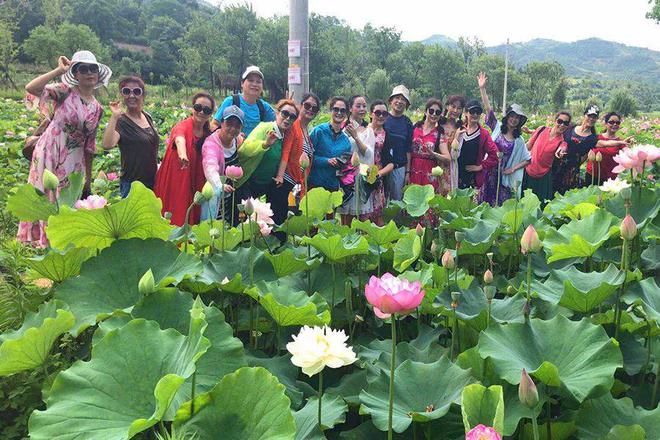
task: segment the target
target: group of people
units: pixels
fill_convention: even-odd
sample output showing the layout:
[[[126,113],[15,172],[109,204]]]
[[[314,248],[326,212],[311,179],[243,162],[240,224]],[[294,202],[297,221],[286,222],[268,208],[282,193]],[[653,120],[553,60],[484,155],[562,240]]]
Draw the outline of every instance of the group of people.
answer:
[[[521,107],[513,103],[498,121],[487,94],[487,76],[481,73],[477,79],[482,101],[452,94],[443,101],[433,97],[426,102],[423,119],[413,124],[406,112],[410,104],[409,90],[403,85],[395,86],[388,100],[369,100],[363,95],[331,98],[329,102],[330,121],[308,128],[323,106],[315,93],[304,93],[299,103],[287,98],[272,106],[262,98],[264,75],[257,66],[249,66],[241,76],[241,92],[227,97],[216,110],[215,99],[203,91],[192,96],[190,116],[172,127],[162,162],[158,165],[159,134],[150,115],[143,110],[147,87],[141,78],[129,75],[118,82],[123,106],[117,101],[109,103],[111,117],[103,135],[103,149],[119,147],[121,156],[120,196],[127,197],[133,181],[142,182],[162,200],[163,210],[175,225],[222,217],[235,225],[240,221],[237,206],[243,200],[265,196],[273,212],[272,220],[279,225],[286,219],[291,194],[317,187],[344,192],[344,202],[338,210],[346,224],[356,217],[382,224],[382,211],[388,200],[401,200],[406,184],[430,185],[442,196],[461,188],[475,188],[477,201],[498,205],[529,188],[544,202],[556,191],[561,193],[581,185],[580,168],[590,150],[601,154],[603,161],[588,164],[587,175],[598,175],[601,182],[613,176],[613,156],[629,142],[616,136],[622,119],[616,112],[604,116],[606,130],[599,135],[594,128],[601,112],[595,105],[588,106],[579,124],[573,125],[570,112],[558,112],[551,126],[542,126],[532,132],[525,127],[527,117]],[[28,182],[43,191],[42,173],[46,168],[55,174],[64,188],[71,172],[85,172],[87,192],[89,187],[92,158],[96,150],[96,134],[103,110],[94,97],[94,89],[107,84],[112,72],[89,51],[79,51],[70,60],[60,56],[57,68],[32,80],[26,87],[27,92],[39,98],[40,108],[50,122],[34,147]],[[21,222],[17,238],[41,246],[47,245],[43,222]],[[215,196],[201,205],[193,203],[195,194],[208,182],[213,186]],[[532,134],[526,143],[521,133]],[[48,84],[59,76],[61,83]],[[480,121],[485,113],[485,127]]]

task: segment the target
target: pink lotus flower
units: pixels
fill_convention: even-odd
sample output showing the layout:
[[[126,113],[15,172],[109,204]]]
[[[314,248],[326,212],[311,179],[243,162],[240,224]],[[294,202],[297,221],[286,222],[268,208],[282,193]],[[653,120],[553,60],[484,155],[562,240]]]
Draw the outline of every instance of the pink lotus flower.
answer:
[[[382,319],[387,319],[393,314],[399,314],[404,315],[409,313],[421,304],[425,294],[421,287],[421,283],[417,281],[411,283],[407,280],[398,278],[387,272],[380,278],[372,276],[365,288],[365,294],[368,301],[374,307],[374,311],[377,316]]]
[[[501,440],[502,438],[501,436],[494,428],[479,424],[469,431],[466,435],[464,440]]]
[[[77,209],[101,209],[107,205],[107,201],[104,197],[96,195],[91,195],[83,200],[79,200],[75,203],[74,207]]]
[[[633,175],[641,174],[645,168],[650,168],[654,162],[660,159],[660,148],[650,145],[639,145],[632,148],[628,147],[623,148],[614,158],[614,161],[619,164],[615,167],[612,172],[621,173],[628,170],[633,170]]]
[[[252,212],[250,215],[250,219],[258,225],[262,236],[266,236],[271,233],[274,222],[272,218],[273,212],[270,206],[270,203],[264,203],[258,199],[250,198],[246,200],[242,200],[242,204],[246,207],[246,213]]]
[[[262,236],[269,236],[272,231],[272,226],[262,221],[258,221],[257,223],[260,229],[260,232]]]
[[[243,175],[243,169],[239,166],[227,166],[225,170],[225,174],[227,178],[234,180],[236,180],[240,179]]]
[[[119,178],[118,173],[114,172],[111,172],[107,174],[107,179],[110,181],[114,181],[118,179]]]

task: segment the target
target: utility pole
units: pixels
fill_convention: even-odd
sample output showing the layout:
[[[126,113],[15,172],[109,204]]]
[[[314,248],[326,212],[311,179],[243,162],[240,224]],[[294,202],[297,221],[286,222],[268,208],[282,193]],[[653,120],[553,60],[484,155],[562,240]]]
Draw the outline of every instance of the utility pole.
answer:
[[[288,80],[289,93],[293,93],[293,99],[300,104],[303,94],[309,90],[309,13],[308,0],[290,0],[289,27],[289,34],[288,51],[289,57]]]
[[[507,37],[507,40],[505,48],[505,64],[504,81],[503,100],[502,107],[502,112],[505,113],[507,108],[507,94],[508,72],[508,54],[509,44],[509,40]]]

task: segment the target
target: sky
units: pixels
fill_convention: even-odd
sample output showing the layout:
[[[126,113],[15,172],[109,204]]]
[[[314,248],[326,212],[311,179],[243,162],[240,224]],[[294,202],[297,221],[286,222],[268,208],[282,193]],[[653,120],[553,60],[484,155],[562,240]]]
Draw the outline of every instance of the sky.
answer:
[[[377,27],[381,26],[394,27],[402,33],[402,39],[412,41],[422,40],[434,34],[442,34],[456,39],[460,36],[477,36],[489,46],[505,43],[507,38],[514,42],[524,42],[536,38],[545,38],[568,42],[594,37],[660,51],[660,25],[644,17],[650,6],[647,0],[459,0],[452,1],[434,0],[309,0],[310,13],[336,16],[355,28],[361,28],[368,22]],[[248,0],[259,16],[289,15],[289,0]],[[210,3],[235,4],[246,2],[238,0],[214,0]]]

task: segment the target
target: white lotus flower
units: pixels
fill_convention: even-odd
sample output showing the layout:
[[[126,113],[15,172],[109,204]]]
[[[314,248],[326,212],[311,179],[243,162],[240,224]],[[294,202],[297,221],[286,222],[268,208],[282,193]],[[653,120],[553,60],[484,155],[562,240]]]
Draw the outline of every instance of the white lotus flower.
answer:
[[[627,188],[631,186],[626,180],[614,179],[609,179],[602,184],[599,188],[604,192],[614,193],[615,194],[619,193],[622,189]]]
[[[339,368],[353,363],[357,360],[356,355],[352,348],[347,346],[346,341],[348,338],[343,330],[333,330],[327,326],[321,327],[314,327],[304,326],[300,331],[298,335],[293,335],[293,342],[289,342],[286,347],[288,351],[292,354],[291,362],[295,365],[302,368],[303,373],[311,377],[323,370],[326,366],[332,368]]]

